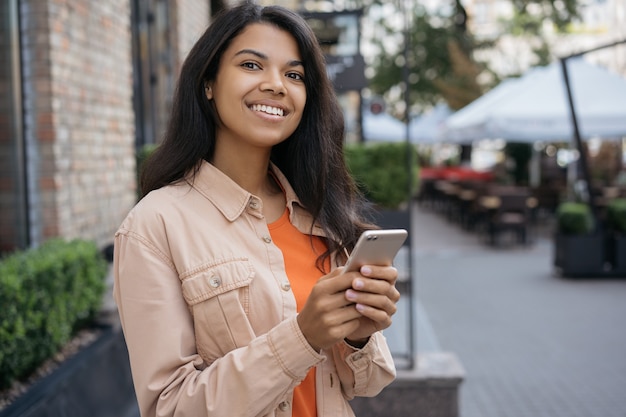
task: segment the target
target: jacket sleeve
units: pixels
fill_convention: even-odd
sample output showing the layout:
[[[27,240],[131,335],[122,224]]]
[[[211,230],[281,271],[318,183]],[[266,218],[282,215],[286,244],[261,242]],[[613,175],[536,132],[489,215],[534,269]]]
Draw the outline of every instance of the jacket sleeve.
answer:
[[[120,228],[115,239],[114,272],[114,293],[128,350],[137,399],[142,416],[258,416],[270,413],[284,400],[289,398],[293,389],[306,375],[309,369],[325,358],[313,350],[303,336],[294,317],[280,323],[267,333],[256,338],[247,346],[233,350],[209,365],[198,355],[195,342],[193,319],[182,294],[181,284],[174,266],[167,256],[142,237]]]
[[[332,354],[345,398],[351,401],[355,396],[368,397],[374,397],[395,379],[396,373],[394,363],[385,338],[381,332],[375,332],[367,343],[362,349],[357,349],[344,342],[335,345],[332,349]]]

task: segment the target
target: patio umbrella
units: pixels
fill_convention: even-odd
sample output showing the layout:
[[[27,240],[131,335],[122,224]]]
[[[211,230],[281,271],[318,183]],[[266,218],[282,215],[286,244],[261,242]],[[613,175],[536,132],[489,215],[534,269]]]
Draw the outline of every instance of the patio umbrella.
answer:
[[[519,79],[509,79],[446,119],[445,137],[456,142],[470,142],[477,139],[496,138],[519,142],[553,141],[570,141],[574,135],[563,77],[559,61],[546,67],[539,67],[532,69]],[[586,139],[596,136],[603,138],[618,138],[626,135],[626,79],[588,62],[580,57],[567,62],[575,108],[577,113],[581,136]]]
[[[446,118],[450,116],[452,112],[446,104],[438,104],[428,112],[419,117],[412,119],[409,125],[409,133],[410,141],[415,144],[428,144],[441,143],[443,139],[444,125]]]
[[[364,140],[368,142],[400,142],[406,140],[406,127],[403,122],[388,114],[383,112],[378,114],[374,114],[370,112],[363,112],[362,127]]]

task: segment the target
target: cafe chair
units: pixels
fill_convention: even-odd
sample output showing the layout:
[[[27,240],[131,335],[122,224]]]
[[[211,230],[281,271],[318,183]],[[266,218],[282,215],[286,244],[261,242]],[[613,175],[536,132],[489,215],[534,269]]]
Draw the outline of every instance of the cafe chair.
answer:
[[[514,233],[519,243],[523,244],[527,244],[528,232],[531,221],[531,207],[533,198],[529,197],[528,193],[521,192],[514,194],[504,194],[497,196],[498,203],[493,205],[492,211],[488,217],[487,226],[487,230],[490,244],[494,246],[498,244],[500,235],[505,232],[510,232]]]

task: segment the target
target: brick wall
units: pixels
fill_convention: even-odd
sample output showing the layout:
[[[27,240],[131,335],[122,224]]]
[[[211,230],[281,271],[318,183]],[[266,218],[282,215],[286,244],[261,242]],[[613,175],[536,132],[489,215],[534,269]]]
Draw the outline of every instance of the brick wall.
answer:
[[[132,105],[132,80],[130,14],[130,0],[91,1],[87,0],[25,0],[21,2],[22,20],[25,137],[29,151],[30,172],[35,190],[30,200],[38,212],[34,236],[36,241],[58,236],[93,239],[103,246],[111,241],[115,230],[135,201],[134,116]]]
[[[152,71],[154,78],[152,87],[159,100],[151,103],[156,116],[155,123],[154,141],[159,142],[165,132],[170,112],[175,88],[182,63],[193,45],[208,26],[210,19],[210,0],[168,0],[159,7],[151,8],[155,21],[152,26],[152,43],[158,50],[152,60]]]
[[[176,20],[175,25],[177,28],[176,32],[174,49],[177,66],[175,73],[178,74],[182,63],[192,47],[209,25],[210,17],[210,5],[208,0],[191,1],[177,0],[175,8],[176,12],[175,15]]]

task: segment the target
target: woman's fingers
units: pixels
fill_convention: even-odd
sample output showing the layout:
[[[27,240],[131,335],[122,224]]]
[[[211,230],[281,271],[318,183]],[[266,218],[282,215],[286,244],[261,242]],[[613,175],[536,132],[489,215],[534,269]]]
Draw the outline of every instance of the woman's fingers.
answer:
[[[356,291],[352,289],[346,290],[345,295],[346,300],[357,305],[362,305],[374,309],[381,310],[390,316],[396,313],[397,309],[396,303],[399,298],[399,293],[392,287],[394,293],[393,298],[385,294],[380,294]],[[398,294],[398,298],[394,297],[396,292]]]
[[[401,296],[394,285],[397,278],[397,270],[392,267],[364,266],[360,271],[342,274],[341,268],[321,278],[314,287],[304,307],[298,316],[298,323],[302,332],[313,348],[317,350],[328,347],[348,337],[357,340],[366,338],[376,331],[389,327],[391,323],[391,317],[397,310],[396,304]]]
[[[336,271],[319,280],[313,288],[304,307],[298,315],[298,323],[303,334],[312,347],[317,350],[328,347],[342,340],[349,334],[355,331],[359,325],[358,320],[361,316],[354,307],[352,302],[345,298],[344,293],[352,284],[356,274],[341,274]]]

